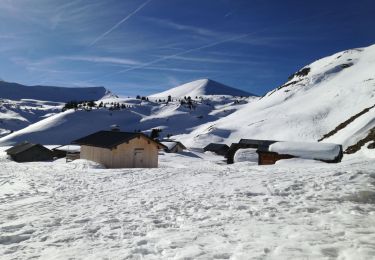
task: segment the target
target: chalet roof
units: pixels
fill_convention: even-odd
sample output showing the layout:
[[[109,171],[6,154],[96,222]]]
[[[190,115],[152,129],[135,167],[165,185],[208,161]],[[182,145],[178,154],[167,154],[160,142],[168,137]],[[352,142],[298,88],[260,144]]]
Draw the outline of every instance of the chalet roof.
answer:
[[[36,145],[37,144],[34,144],[30,143],[26,141],[24,142],[19,143],[12,147],[4,151],[8,154],[11,155],[13,155],[19,153],[20,153],[27,150]]]
[[[225,144],[215,143],[212,143],[208,144],[205,148],[204,146],[204,150],[212,151],[216,151],[225,149],[229,149],[229,146]]]
[[[9,155],[13,155],[18,154],[30,149],[31,148],[36,146],[41,147],[45,148],[43,149],[48,149],[43,146],[39,144],[30,143],[26,141],[19,143],[12,147],[6,150],[7,154]]]
[[[186,149],[186,148],[181,142],[168,140],[168,141],[166,140],[164,140],[160,143],[166,146],[168,150],[172,150],[175,146],[179,145],[183,148],[181,149]]]
[[[154,140],[142,133],[136,132],[130,132],[110,131],[99,131],[89,135],[82,138],[76,140],[72,142],[74,144],[85,145],[110,149],[125,142],[129,141],[135,138],[142,136],[156,144],[161,146],[165,149],[165,146]]]
[[[262,146],[268,147],[270,145],[278,141],[270,140],[265,140],[249,139],[241,139],[239,142],[239,144],[249,145]]]

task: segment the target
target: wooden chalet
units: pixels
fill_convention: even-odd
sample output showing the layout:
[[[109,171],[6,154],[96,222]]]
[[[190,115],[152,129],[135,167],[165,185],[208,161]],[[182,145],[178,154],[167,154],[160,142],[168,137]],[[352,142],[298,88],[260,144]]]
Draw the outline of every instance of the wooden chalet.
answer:
[[[135,132],[123,132],[115,130],[117,131],[100,131],[74,141],[71,143],[81,145],[80,158],[97,162],[108,168],[153,168],[158,167],[158,150],[166,147],[162,144],[152,139],[143,133]]]

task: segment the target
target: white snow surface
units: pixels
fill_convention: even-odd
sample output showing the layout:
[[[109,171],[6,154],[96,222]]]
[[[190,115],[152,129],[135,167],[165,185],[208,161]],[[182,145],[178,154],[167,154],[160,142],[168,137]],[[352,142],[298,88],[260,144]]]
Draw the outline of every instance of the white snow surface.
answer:
[[[1,156],[0,179],[0,259],[217,259],[372,259],[375,254],[375,160],[350,157],[340,164],[328,164],[303,160],[285,160],[273,166],[259,166],[244,162],[231,165],[221,164],[220,157],[192,152],[180,154],[160,154],[160,169],[100,169],[100,165],[83,160],[66,163],[63,159],[54,162],[14,163]]]
[[[242,96],[246,97],[250,96],[254,96],[254,94],[249,93],[243,90],[238,89],[227,86],[213,80],[209,79],[198,79],[200,80],[193,81],[170,89],[163,92],[157,93],[149,96],[154,98],[157,97],[166,98],[170,95],[172,98],[187,97],[189,96],[193,98],[202,96],[211,95],[221,95],[238,96]]]
[[[308,159],[331,160],[335,159],[340,153],[340,145],[328,143],[308,142],[277,142],[270,145],[269,151],[274,152],[281,154],[286,154],[299,157],[299,158]]]

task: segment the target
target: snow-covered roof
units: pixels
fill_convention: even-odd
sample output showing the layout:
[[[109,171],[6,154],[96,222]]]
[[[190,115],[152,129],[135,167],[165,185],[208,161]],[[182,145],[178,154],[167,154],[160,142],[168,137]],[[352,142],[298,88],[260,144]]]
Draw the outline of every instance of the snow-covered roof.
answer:
[[[269,151],[278,153],[279,154],[286,154],[306,159],[332,160],[338,157],[342,151],[341,145],[329,143],[307,142],[277,142],[270,145],[268,149]]]
[[[178,144],[176,142],[160,142],[168,148],[168,150],[174,149],[173,148]]]
[[[177,141],[162,141],[161,144],[165,145],[169,151],[170,150],[173,149],[176,145],[180,144],[183,148],[184,150],[185,148],[185,146],[179,142]]]
[[[62,146],[54,148],[54,150],[58,150],[68,152],[80,152],[81,147],[78,145],[65,145],[63,146]]]

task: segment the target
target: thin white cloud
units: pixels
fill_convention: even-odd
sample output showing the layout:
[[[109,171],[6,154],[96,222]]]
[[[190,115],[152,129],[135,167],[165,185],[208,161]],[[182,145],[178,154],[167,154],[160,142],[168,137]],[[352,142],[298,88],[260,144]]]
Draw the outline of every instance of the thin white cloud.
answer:
[[[122,24],[129,19],[134,15],[137,13],[147,5],[151,0],[147,0],[139,6],[134,11],[129,14],[124,18],[113,26],[107,31],[102,34],[97,38],[89,45],[90,47],[94,45],[105,37]]]
[[[241,35],[238,35],[234,37],[229,38],[222,40],[216,41],[212,43],[208,44],[198,47],[186,50],[172,55],[168,55],[143,64],[114,73],[110,74],[111,75],[127,72],[148,67],[149,66],[158,63],[162,61],[171,59],[177,57],[178,57],[197,51],[205,49],[219,45],[227,42],[231,42],[237,40],[248,37],[251,34],[245,34]]]
[[[205,58],[180,56],[174,56],[176,57],[172,57],[169,59],[184,61],[202,63],[209,63],[228,64],[249,64],[247,65],[254,64],[258,64],[258,62],[241,61],[237,59],[225,59],[209,58]]]
[[[131,59],[120,58],[114,57],[94,56],[61,56],[63,57],[58,57],[59,59],[75,61],[81,61],[97,63],[106,63],[120,65],[138,65],[142,64],[141,62]]]
[[[153,18],[149,17],[145,19],[157,24],[158,24],[162,26],[171,28],[177,30],[183,31],[187,31],[198,35],[209,37],[223,37],[223,33],[211,30],[204,28],[193,26],[177,23],[169,20],[157,18]]]

